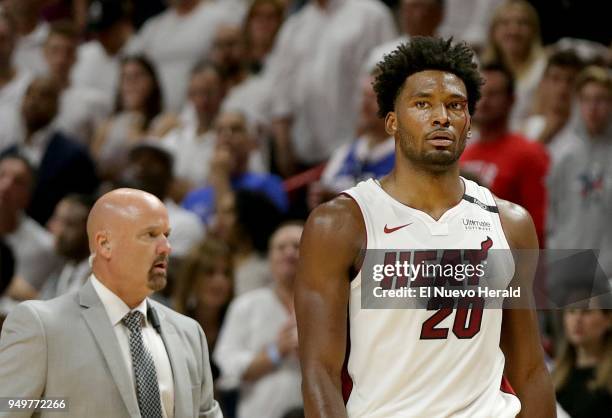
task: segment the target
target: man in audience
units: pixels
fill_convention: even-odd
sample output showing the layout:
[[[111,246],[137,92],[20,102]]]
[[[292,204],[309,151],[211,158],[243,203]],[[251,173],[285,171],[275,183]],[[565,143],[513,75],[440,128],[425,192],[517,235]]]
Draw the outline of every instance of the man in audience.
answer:
[[[47,0],[4,0],[4,6],[7,11],[14,19],[18,35],[15,51],[13,58],[13,62],[19,71],[29,71],[37,75],[43,75],[48,71],[44,61],[43,52],[43,46],[49,31],[49,26],[41,17],[42,10],[49,1]]]
[[[353,138],[358,113],[361,70],[368,55],[373,47],[391,39],[395,36],[392,14],[382,2],[371,0],[311,0],[285,22],[279,33],[275,47],[270,56],[264,75],[268,83],[269,107],[274,129],[276,162],[280,172],[286,177],[305,167],[315,165],[327,159],[338,146]]]
[[[88,262],[89,250],[86,225],[88,216],[94,202],[94,198],[84,195],[72,194],[67,196],[60,201],[56,207],[53,215],[49,221],[48,227],[55,239],[55,251],[64,261],[63,265],[56,274],[49,277],[41,291],[40,299],[50,299],[80,288],[86,281],[90,274],[91,270]]]
[[[399,15],[400,26],[403,33],[401,36],[391,41],[378,46],[371,51],[365,65],[369,69],[375,66],[377,62],[381,61],[385,55],[395,50],[397,46],[408,41],[411,37],[418,36],[435,36],[444,15],[444,7],[445,0],[400,0]]]
[[[173,179],[173,163],[172,156],[156,142],[146,141],[133,147],[129,152],[127,164],[123,169],[121,178],[122,186],[143,190],[154,195],[164,203],[167,209],[172,232],[169,238],[172,249],[172,256],[181,258],[186,255],[194,245],[204,238],[204,227],[197,216],[179,206],[168,197],[169,189]]]
[[[235,299],[230,306],[221,331],[213,357],[221,371],[219,386],[224,389],[240,389],[237,418],[259,417],[280,418],[290,409],[302,405],[301,388],[301,376],[298,357],[298,342],[293,299],[294,285],[299,255],[299,244],[303,228],[301,223],[292,222],[281,225],[272,236],[270,240],[268,258],[274,286],[250,291]]]
[[[225,90],[229,92],[232,88],[245,80],[249,75],[246,60],[246,55],[244,35],[241,26],[237,24],[221,24],[217,29],[214,36],[209,56],[211,63],[217,67],[221,75]]]
[[[31,217],[42,225],[46,224],[58,202],[69,193],[92,193],[98,188],[98,181],[95,171],[94,164],[85,148],[57,130],[52,122],[58,111],[60,88],[59,84],[54,80],[49,78],[37,78],[32,81],[25,94],[21,109],[25,132],[19,142],[4,150],[4,153],[18,151],[26,156],[38,173],[31,201],[27,211]]]
[[[33,187],[36,181],[34,171],[27,159],[16,153],[9,153],[0,157],[0,235],[11,248],[15,257],[15,266],[16,276],[7,292],[12,299],[22,300],[36,297],[38,291],[43,285],[45,281],[58,264],[53,252],[53,240],[51,235],[40,225],[23,212],[29,204]],[[9,310],[11,306],[3,306],[0,310]]]
[[[546,204],[546,194],[545,179],[548,168],[548,156],[545,149],[541,144],[531,142],[522,136],[509,131],[508,122],[514,98],[514,86],[512,74],[502,65],[491,64],[481,67],[486,82],[482,89],[482,96],[477,106],[473,121],[478,125],[479,133],[477,140],[467,146],[461,158],[461,167],[465,172],[476,176],[478,181],[489,189],[498,197],[523,206],[532,216],[538,235],[540,246],[544,247],[544,228]]]
[[[95,90],[84,86],[77,86],[71,85],[70,78],[71,71],[75,60],[79,37],[75,27],[69,22],[64,21],[52,24],[46,41],[44,45],[44,54],[50,77],[55,80],[61,89],[60,103],[56,123],[57,128],[83,144],[89,145],[95,129],[109,114],[111,109],[103,95]]]
[[[184,118],[182,125],[170,132],[163,140],[163,144],[174,157],[175,183],[173,190],[173,197],[176,196],[177,200],[182,200],[186,193],[204,184],[207,178],[215,145],[215,138],[213,123],[217,116],[224,93],[224,89],[222,79],[218,69],[210,63],[202,62],[196,66],[192,72],[188,88],[189,105],[193,113],[193,117]]]
[[[376,96],[372,84],[374,76],[368,76],[363,79],[362,86],[363,95],[361,105],[360,118],[357,130],[359,137],[353,141],[342,146],[333,153],[323,172],[320,182],[312,183],[309,189],[308,198],[308,206],[312,209],[319,204],[329,200],[334,196],[344,190],[354,186],[359,182],[371,178],[378,178],[389,173],[394,166],[395,158],[395,140],[386,133],[384,119],[378,117],[378,106]]]
[[[167,10],[152,18],[140,29],[129,48],[129,53],[144,53],[154,62],[160,78],[166,110],[176,112],[180,111],[184,101],[190,72],[197,62],[208,56],[216,28],[223,23],[239,23],[242,17],[243,9],[241,2],[227,1],[215,2],[199,0],[171,0]]]
[[[89,7],[87,17],[87,29],[93,35],[93,40],[83,44],[78,48],[76,63],[72,72],[72,81],[74,86],[83,86],[95,89],[105,94],[108,106],[114,106],[119,83],[120,61],[127,44],[134,31],[130,18],[130,10],[128,0],[93,0]]]
[[[582,62],[576,53],[570,50],[556,51],[549,57],[546,69],[541,80],[536,113],[528,118],[522,131],[526,137],[546,145],[553,163],[567,144],[558,139],[568,138],[567,133],[571,128],[572,109],[574,104],[574,85],[576,77],[582,68]]]
[[[12,62],[13,58],[17,34],[16,33],[15,22],[9,14],[0,9],[0,107],[2,110],[6,106],[18,108],[20,104],[30,79],[31,75],[26,71],[19,71]]]
[[[548,246],[553,249],[592,249],[599,250],[599,263],[608,278],[612,277],[612,229],[610,221],[610,215],[612,208],[612,137],[612,77],[609,69],[601,67],[587,67],[577,78],[577,92],[579,108],[579,120],[571,133],[574,137],[562,156],[553,168],[549,180],[550,199],[548,217]]]
[[[276,176],[265,173],[259,173],[249,170],[249,160],[255,148],[255,144],[252,134],[248,129],[246,117],[241,113],[232,111],[225,111],[218,116],[215,123],[216,136],[214,153],[211,160],[207,185],[188,194],[183,202],[183,207],[195,213],[207,224],[215,208],[215,202],[231,190],[248,189],[262,192],[283,212],[288,211],[288,200],[281,179]]]

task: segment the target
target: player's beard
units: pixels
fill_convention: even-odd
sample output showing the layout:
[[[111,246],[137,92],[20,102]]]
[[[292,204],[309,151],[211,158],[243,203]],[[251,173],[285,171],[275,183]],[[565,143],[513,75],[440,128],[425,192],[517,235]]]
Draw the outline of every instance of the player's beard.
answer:
[[[427,147],[425,139],[422,139],[423,144],[420,149],[414,146],[420,140],[418,140],[406,133],[399,132],[400,138],[400,150],[404,158],[408,160],[414,165],[422,168],[427,171],[435,173],[445,172],[455,165],[459,159],[465,148],[465,138],[461,138],[449,148],[443,150]]]

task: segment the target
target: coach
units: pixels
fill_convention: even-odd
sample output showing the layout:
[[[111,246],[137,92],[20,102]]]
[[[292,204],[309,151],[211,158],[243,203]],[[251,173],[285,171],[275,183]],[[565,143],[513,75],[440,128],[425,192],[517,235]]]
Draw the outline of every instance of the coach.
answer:
[[[175,418],[192,417],[221,418],[219,406],[213,398],[213,388],[206,341],[202,330],[197,323],[149,299],[149,295],[165,286],[170,246],[168,242],[169,227],[166,207],[155,197],[145,192],[129,189],[118,189],[104,195],[96,202],[89,215],[87,226],[93,273],[87,283],[78,291],[46,302],[30,301],[20,304],[7,318],[0,337],[0,417],[55,416],[80,418],[87,417]],[[39,411],[8,408],[8,402],[17,399],[64,398],[68,411],[59,415],[52,408]]]

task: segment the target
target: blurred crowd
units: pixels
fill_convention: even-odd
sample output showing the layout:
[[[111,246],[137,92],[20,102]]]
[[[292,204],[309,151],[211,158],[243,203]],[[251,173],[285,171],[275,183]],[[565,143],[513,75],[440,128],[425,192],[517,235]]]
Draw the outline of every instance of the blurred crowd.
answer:
[[[524,206],[533,217],[542,249],[598,249],[598,266],[605,277],[612,278],[612,39],[603,2],[500,0],[34,0],[0,0],[0,321],[20,300],[49,299],[80,287],[90,274],[86,219],[95,197],[118,186],[146,190],[164,201],[170,214],[172,255],[169,285],[157,299],[200,322],[207,335],[218,395],[226,417],[302,417],[297,335],[292,296],[303,221],[311,209],[360,181],[387,174],[394,165],[395,140],[386,133],[371,84],[381,58],[414,36],[442,36],[469,43],[477,52],[485,82],[473,121],[475,130],[460,161],[464,176],[490,188],[498,196]],[[612,316],[611,303],[601,300],[598,305],[578,303],[557,312],[542,314],[543,343],[550,360],[561,416],[600,418],[612,412]]]

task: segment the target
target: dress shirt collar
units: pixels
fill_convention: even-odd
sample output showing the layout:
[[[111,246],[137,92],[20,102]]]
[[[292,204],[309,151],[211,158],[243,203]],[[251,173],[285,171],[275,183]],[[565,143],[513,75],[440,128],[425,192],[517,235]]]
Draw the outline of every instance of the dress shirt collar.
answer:
[[[92,274],[90,277],[92,284],[101,301],[104,306],[113,327],[120,323],[125,316],[127,314],[132,311],[140,311],[143,315],[145,319],[145,325],[147,322],[147,299],[145,298],[138,306],[133,309],[130,309],[125,302],[103,284]]]

